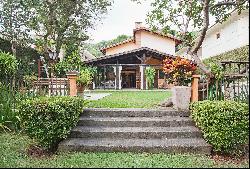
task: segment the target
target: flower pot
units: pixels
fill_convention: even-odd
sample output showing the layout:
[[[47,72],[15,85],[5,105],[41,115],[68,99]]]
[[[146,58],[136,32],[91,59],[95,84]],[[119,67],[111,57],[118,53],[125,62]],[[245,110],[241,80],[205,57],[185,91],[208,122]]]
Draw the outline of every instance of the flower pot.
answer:
[[[185,86],[176,86],[172,87],[172,98],[173,106],[174,108],[184,110],[188,110],[189,108],[190,101],[191,95],[191,87]]]
[[[81,85],[77,85],[77,92],[79,95],[83,95],[84,89],[85,91],[85,86]]]

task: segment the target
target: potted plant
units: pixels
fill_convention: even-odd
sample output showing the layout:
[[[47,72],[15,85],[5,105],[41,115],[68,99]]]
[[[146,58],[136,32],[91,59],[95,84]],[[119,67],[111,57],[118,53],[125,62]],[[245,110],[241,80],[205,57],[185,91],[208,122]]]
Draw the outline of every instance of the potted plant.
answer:
[[[191,95],[191,89],[190,85],[192,78],[192,76],[194,72],[197,68],[196,64],[190,60],[189,60],[185,58],[178,57],[174,58],[167,57],[163,62],[163,70],[166,75],[168,82],[174,84],[172,88],[172,101],[175,108],[180,109],[188,109],[190,101]]]
[[[77,92],[80,94],[82,94],[84,91],[86,87],[86,86],[90,84],[93,78],[93,74],[92,73],[89,69],[86,68],[82,70],[81,69],[80,74],[77,79]]]

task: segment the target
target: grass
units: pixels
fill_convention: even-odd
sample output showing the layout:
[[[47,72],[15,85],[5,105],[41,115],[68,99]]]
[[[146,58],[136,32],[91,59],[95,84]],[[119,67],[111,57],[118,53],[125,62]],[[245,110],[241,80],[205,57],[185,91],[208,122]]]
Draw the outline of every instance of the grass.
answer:
[[[104,93],[111,93],[111,95],[107,96],[102,99],[95,101],[90,101],[87,105],[87,107],[96,108],[152,108],[156,107],[157,104],[171,96],[171,92],[169,91],[105,91]],[[102,93],[102,92],[99,91],[98,93]]]
[[[239,164],[236,164],[232,162],[226,162],[216,163],[208,156],[201,155],[183,154],[176,155],[164,154],[153,154],[143,153],[139,154],[131,153],[60,153],[51,157],[47,158],[31,158],[26,155],[26,149],[30,144],[34,142],[27,137],[19,134],[0,134],[0,168],[25,167],[37,167],[42,168],[46,167],[51,168],[55,167],[60,168],[65,167],[78,168],[76,167],[88,168],[117,167],[140,168],[144,167],[149,168],[167,167],[184,168],[200,168],[227,167],[233,168],[237,167],[242,168],[242,167],[249,168],[249,161],[244,161]]]

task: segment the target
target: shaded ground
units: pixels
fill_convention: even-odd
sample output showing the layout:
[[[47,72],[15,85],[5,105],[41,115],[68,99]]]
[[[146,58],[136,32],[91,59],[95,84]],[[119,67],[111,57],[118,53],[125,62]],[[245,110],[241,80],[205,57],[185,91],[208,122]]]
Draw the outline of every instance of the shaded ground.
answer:
[[[169,91],[119,91],[110,91],[106,90],[108,91],[96,91],[92,93],[111,93],[111,95],[107,96],[102,99],[95,101],[91,101],[90,100],[86,107],[95,108],[154,108],[158,105],[157,104],[165,100],[171,96],[171,92]],[[85,93],[88,94],[88,92]]]
[[[190,168],[203,168],[210,167],[208,168],[219,167],[228,167],[233,168],[237,167],[242,168],[242,167],[249,168],[249,160],[242,160],[241,162],[235,163],[231,161],[214,161],[210,156],[186,154],[173,155],[165,154],[153,154],[143,153],[139,154],[129,153],[69,153],[59,154],[48,157],[39,158],[31,157],[27,156],[27,149],[29,145],[35,143],[27,137],[22,135],[12,134],[0,134],[0,167],[6,168],[7,167],[50,167],[48,168],[55,167],[92,167],[90,168],[97,167],[97,168],[104,167],[141,167],[156,167],[162,167],[167,168],[167,167]]]

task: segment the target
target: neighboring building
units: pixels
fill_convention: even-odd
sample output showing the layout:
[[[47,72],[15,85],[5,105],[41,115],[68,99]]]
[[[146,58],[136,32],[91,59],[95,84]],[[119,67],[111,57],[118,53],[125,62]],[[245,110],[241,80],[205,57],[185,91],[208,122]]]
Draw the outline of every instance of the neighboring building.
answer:
[[[249,12],[250,11],[246,10],[239,15],[238,15],[237,11],[232,12],[232,15],[225,22],[221,23],[217,23],[210,27],[207,33],[201,48],[198,52],[198,56],[200,56],[202,60],[207,58],[221,54],[232,50],[238,48],[248,45],[249,45]],[[187,48],[185,47],[181,49],[175,54],[182,56],[186,56]],[[197,39],[194,40],[197,41]]]
[[[81,61],[83,62],[87,60],[95,59],[96,57],[89,52],[88,50],[82,49],[81,48],[80,53]]]
[[[113,88],[115,89],[130,88],[147,89],[147,84],[145,74],[146,67],[153,66],[157,71],[155,78],[155,83],[154,88],[161,88],[164,82],[164,74],[162,71],[162,61],[166,56],[170,57],[174,57],[175,53],[175,49],[178,44],[180,44],[180,40],[177,39],[172,36],[168,35],[164,35],[159,32],[154,32],[149,29],[142,26],[140,22],[136,22],[135,27],[133,31],[133,38],[124,41],[120,43],[115,44],[102,49],[101,50],[105,56],[85,61],[86,64],[98,67],[98,74],[94,81],[95,88]]]

